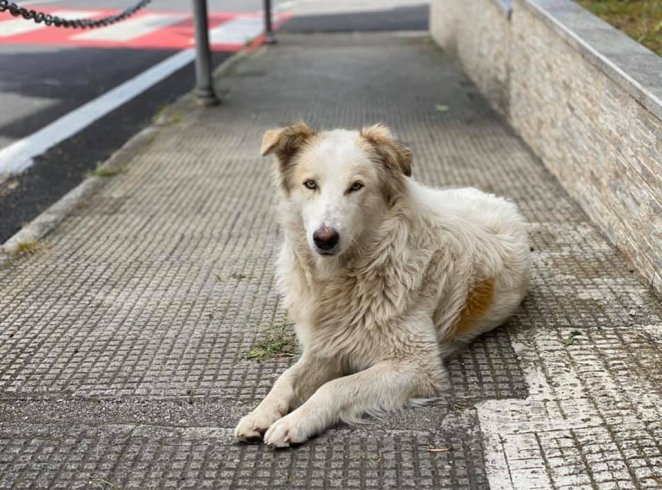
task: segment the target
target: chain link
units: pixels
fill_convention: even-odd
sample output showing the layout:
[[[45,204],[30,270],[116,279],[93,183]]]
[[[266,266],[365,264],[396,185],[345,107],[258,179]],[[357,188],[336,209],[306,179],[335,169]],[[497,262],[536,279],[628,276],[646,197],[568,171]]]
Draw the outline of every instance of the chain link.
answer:
[[[89,29],[107,26],[126,19],[151,2],[153,0],[141,0],[133,6],[118,14],[109,16],[99,19],[66,19],[41,12],[24,8],[8,0],[0,0],[0,13],[7,11],[13,16],[18,17],[22,17],[27,20],[32,20],[36,23],[43,23],[48,26],[78,29]]]

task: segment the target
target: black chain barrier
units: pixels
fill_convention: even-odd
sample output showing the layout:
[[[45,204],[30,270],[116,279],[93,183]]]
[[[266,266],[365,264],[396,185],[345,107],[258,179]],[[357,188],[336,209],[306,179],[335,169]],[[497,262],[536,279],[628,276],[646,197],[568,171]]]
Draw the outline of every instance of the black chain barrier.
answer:
[[[118,14],[98,19],[64,19],[60,17],[33,10],[29,10],[7,0],[0,0],[0,13],[7,11],[13,16],[18,17],[22,17],[27,20],[32,20],[36,23],[43,23],[48,26],[78,29],[90,29],[100,27],[108,26],[125,19],[131,16],[139,10],[149,4],[153,0],[142,0],[131,7]]]

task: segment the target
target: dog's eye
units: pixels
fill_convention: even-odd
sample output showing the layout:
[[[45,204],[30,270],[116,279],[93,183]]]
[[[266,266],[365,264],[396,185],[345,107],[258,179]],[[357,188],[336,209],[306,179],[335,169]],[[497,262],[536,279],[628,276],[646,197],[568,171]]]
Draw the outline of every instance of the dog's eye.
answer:
[[[350,192],[355,192],[363,188],[364,186],[364,184],[360,182],[356,181],[358,182],[354,182],[349,189]]]
[[[305,187],[311,190],[314,190],[318,188],[317,184],[314,180],[310,179],[307,179],[303,184]]]

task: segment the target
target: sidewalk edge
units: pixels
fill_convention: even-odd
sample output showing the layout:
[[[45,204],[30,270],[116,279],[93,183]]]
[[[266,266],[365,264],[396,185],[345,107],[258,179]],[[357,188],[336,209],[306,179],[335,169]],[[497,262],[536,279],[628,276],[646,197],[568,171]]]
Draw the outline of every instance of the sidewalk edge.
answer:
[[[37,242],[55,229],[79,204],[92,195],[107,181],[109,177],[95,176],[89,176],[68,192],[0,245],[0,263],[16,255],[20,244],[32,242]],[[146,127],[133,136],[120,148],[111,154],[108,158],[99,168],[103,170],[114,170],[122,168],[130,164],[135,158],[137,153],[153,142],[164,125],[159,123],[157,114],[155,119]],[[215,78],[222,75],[253,52],[261,50],[249,47],[235,53],[221,63],[213,72]],[[170,111],[174,108],[180,108],[194,98],[191,90],[167,106],[165,112]],[[197,109],[190,104],[189,112]]]

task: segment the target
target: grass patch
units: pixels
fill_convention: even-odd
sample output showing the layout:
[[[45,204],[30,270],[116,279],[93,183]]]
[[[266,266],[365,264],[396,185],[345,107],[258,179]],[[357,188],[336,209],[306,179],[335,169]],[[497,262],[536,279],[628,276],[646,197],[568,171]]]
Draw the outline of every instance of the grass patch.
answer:
[[[256,342],[245,355],[246,359],[260,361],[273,358],[284,357],[292,357],[296,354],[297,348],[297,344],[296,339],[293,333],[291,324],[283,324],[281,325],[274,325],[265,329],[266,337]]]
[[[576,0],[579,4],[657,54],[662,56],[662,2],[658,0]]]
[[[121,169],[108,166],[103,166],[105,164],[101,163],[97,165],[96,169],[87,173],[87,176],[90,177],[96,176],[97,177],[111,177],[117,175],[121,173]]]
[[[19,242],[15,247],[15,253],[18,255],[32,255],[44,250],[46,248],[42,244],[35,240],[28,240],[23,242]]]
[[[166,106],[161,109],[153,116],[152,120],[153,124],[160,126],[168,126],[173,125],[178,123],[182,120],[183,116],[182,111],[172,110],[171,106]]]
[[[174,111],[170,116],[169,120],[170,124],[175,124],[179,123],[182,119],[183,116],[181,111]]]
[[[581,335],[581,332],[577,330],[574,330],[570,332],[568,336],[562,339],[562,342],[566,345],[573,345],[575,341],[576,337]]]

